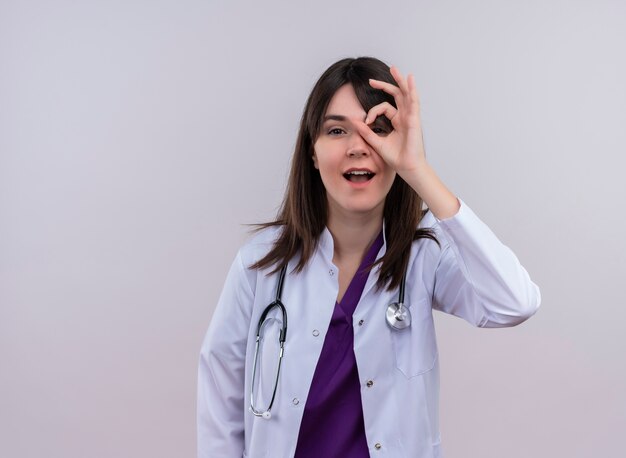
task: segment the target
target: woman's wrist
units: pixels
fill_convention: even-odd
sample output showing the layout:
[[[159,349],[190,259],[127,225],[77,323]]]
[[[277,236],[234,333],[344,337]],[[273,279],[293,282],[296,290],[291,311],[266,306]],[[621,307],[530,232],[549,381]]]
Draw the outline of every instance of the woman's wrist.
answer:
[[[445,185],[438,176],[433,168],[424,159],[419,165],[410,171],[399,174],[418,194],[426,204],[435,217],[441,220],[452,217],[457,214],[460,208],[460,203],[457,198]]]

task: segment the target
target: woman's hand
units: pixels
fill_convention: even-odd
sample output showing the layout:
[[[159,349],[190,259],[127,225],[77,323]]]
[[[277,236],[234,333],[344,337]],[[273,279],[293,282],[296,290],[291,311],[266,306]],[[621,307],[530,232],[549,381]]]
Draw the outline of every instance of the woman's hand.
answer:
[[[419,100],[412,73],[405,80],[397,68],[391,65],[390,71],[398,86],[378,80],[370,79],[370,85],[375,88],[380,89],[394,97],[397,109],[387,102],[382,103],[371,108],[367,114],[365,121],[356,124],[360,134],[384,160],[390,166],[405,180],[410,176],[416,173],[425,162],[425,156],[419,110]],[[375,133],[369,126],[379,115],[384,115],[390,120],[394,130],[386,136],[381,136]]]
[[[398,69],[392,66],[390,70],[392,75],[399,87],[377,80],[370,80],[370,86],[380,89],[393,96],[396,103],[397,109],[387,102],[382,103],[371,108],[367,114],[365,122],[356,122],[355,124],[360,134],[382,158],[410,187],[416,191],[436,217],[440,220],[454,216],[459,210],[461,205],[459,200],[445,185],[426,161],[425,156],[419,110],[419,101],[413,77],[410,73],[405,81]],[[368,126],[380,115],[384,115],[391,121],[394,131],[385,136],[379,136]]]

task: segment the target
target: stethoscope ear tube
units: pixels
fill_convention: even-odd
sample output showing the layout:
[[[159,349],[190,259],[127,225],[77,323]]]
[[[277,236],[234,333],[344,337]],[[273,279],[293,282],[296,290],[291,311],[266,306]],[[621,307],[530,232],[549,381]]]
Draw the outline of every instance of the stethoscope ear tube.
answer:
[[[274,307],[279,307],[281,311],[283,322],[279,338],[279,342],[284,343],[286,339],[287,325],[287,316],[286,309],[281,299],[287,265],[286,265],[281,268],[278,280],[276,290],[275,300],[265,308],[260,317],[257,328],[257,339],[259,339],[261,333],[261,329],[268,315]]]
[[[255,416],[259,416],[265,419],[271,419],[271,409],[275,399],[284,350],[284,346],[286,338],[287,328],[287,316],[286,309],[281,300],[282,292],[287,265],[284,265],[281,270],[278,281],[275,300],[269,305],[265,309],[260,317],[257,328],[253,366],[253,374],[251,384],[250,410]],[[254,389],[256,378],[256,370],[261,331],[267,316],[274,307],[278,307],[281,311],[282,317],[282,324],[279,336],[279,345],[280,347],[278,359],[278,364],[273,391],[270,403],[267,409],[262,412],[254,408]]]
[[[282,313],[283,321],[283,325],[281,329],[279,340],[281,343],[281,356],[282,354],[282,346],[286,340],[287,326],[287,316],[286,309],[281,299],[282,297],[282,291],[287,267],[287,263],[281,269],[276,290],[275,304],[280,307]]]

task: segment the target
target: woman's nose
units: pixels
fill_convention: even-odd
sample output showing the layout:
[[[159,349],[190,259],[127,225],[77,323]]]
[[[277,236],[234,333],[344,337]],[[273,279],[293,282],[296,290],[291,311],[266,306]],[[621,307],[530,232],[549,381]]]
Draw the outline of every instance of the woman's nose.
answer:
[[[353,134],[348,147],[347,151],[347,155],[351,157],[358,157],[370,154],[370,148],[366,141],[365,141],[361,135],[357,134]]]

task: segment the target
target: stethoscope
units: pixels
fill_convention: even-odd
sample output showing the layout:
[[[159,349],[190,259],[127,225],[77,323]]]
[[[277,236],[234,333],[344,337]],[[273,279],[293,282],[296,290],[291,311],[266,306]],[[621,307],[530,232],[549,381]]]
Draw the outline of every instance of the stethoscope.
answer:
[[[260,317],[257,328],[252,374],[250,405],[249,409],[255,416],[259,416],[267,419],[271,419],[271,409],[275,399],[281,366],[287,332],[287,314],[286,309],[281,300],[287,266],[286,265],[281,268],[277,284],[275,300],[266,307]],[[282,323],[279,335],[279,351],[278,364],[272,396],[269,405],[267,409],[261,411],[254,408],[254,389],[256,377],[256,368],[258,357],[258,353],[262,329],[266,321],[267,316],[276,306],[280,309],[282,316]],[[399,289],[398,301],[388,305],[386,312],[386,320],[389,326],[395,330],[402,330],[408,328],[411,324],[411,314],[409,308],[404,306],[404,296],[406,280],[406,272],[403,276]]]

